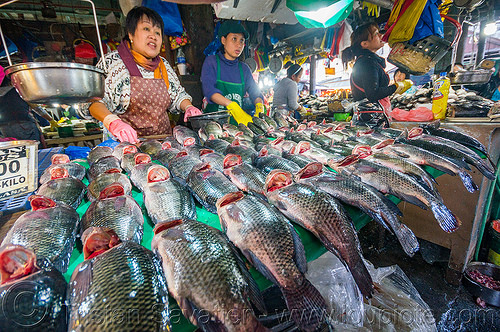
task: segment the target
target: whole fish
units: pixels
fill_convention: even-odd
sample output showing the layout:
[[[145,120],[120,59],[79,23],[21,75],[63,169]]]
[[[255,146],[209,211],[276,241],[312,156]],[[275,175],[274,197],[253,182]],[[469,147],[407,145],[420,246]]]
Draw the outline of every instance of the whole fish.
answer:
[[[129,154],[134,154],[138,152],[138,148],[134,145],[127,142],[120,142],[114,149],[112,155],[118,159],[118,160],[122,161],[124,155]]]
[[[139,148],[141,152],[148,154],[152,156],[156,155],[161,149],[162,151],[162,143],[159,141],[155,139],[148,139],[140,144]]]
[[[255,123],[249,122],[247,125],[248,129],[252,130],[253,136],[258,135],[264,135],[266,131],[261,129],[261,128],[254,124]]]
[[[465,146],[459,143],[440,137],[424,134],[422,128],[413,128],[408,134],[408,138],[406,139],[402,137],[397,139],[396,142],[408,144],[420,147],[430,151],[456,159],[465,161],[474,166],[486,177],[491,180],[495,180],[495,168],[487,162],[479,157],[476,152]]]
[[[132,189],[132,185],[128,177],[117,169],[115,169],[99,175],[91,182],[87,188],[87,197],[89,201],[93,201],[98,198],[102,190],[109,185],[116,182],[120,183],[124,187],[125,194],[130,195]]]
[[[202,128],[207,137],[210,137],[208,136],[212,135],[216,138],[218,138],[222,136],[223,130],[222,126],[218,123],[214,121],[209,121],[205,123]]]
[[[130,180],[134,185],[136,187],[142,192],[144,188],[147,183],[147,174],[150,167],[158,164],[152,163],[147,163],[145,164],[138,164],[133,167],[129,174],[130,174]]]
[[[286,140],[283,138],[278,138],[270,143],[273,147],[279,150],[288,152],[294,147],[298,144],[294,141]]]
[[[222,126],[223,130],[229,133],[229,135],[234,136],[235,136],[235,134],[241,131],[237,126],[229,123],[224,123]]]
[[[185,146],[190,145],[194,143],[200,144],[199,138],[196,132],[184,126],[178,125],[173,128],[173,136],[181,146]]]
[[[168,291],[165,278],[162,272],[160,263],[153,253],[139,244],[129,241],[117,245],[94,257],[85,260],[76,267],[70,281],[68,299],[70,303],[70,310],[68,331],[171,331],[168,304]],[[103,313],[114,313],[111,317],[103,316]],[[118,318],[114,316],[115,312],[123,315]],[[92,238],[85,242],[93,242]],[[99,234],[100,241],[103,235]]]
[[[277,127],[289,127],[290,125],[288,121],[286,120],[286,116],[280,112],[276,111],[273,116],[273,118],[277,124]]]
[[[362,294],[368,298],[373,294],[373,283],[370,275],[364,264],[360,249],[359,241],[350,218],[338,201],[326,193],[306,184],[293,182],[291,173],[280,170],[274,170],[267,176],[265,190],[269,202],[279,209],[286,217],[312,232],[325,246],[327,250],[337,255],[349,270]]]
[[[118,183],[113,183],[101,191],[99,198],[92,202],[82,217],[81,221],[80,234],[92,227],[104,227],[112,229],[122,241],[133,241],[137,243],[141,243],[143,232],[143,226],[144,220],[141,209],[137,202],[130,196],[125,194],[124,188]]]
[[[68,172],[70,176],[76,178],[80,180],[83,180],[85,176],[86,172],[86,168],[83,166],[75,162],[70,162],[66,163],[63,163],[53,164],[46,169],[40,177],[40,181],[39,179],[40,184],[43,184],[51,179],[51,175],[50,174],[51,170],[55,167],[61,167],[67,169]]]
[[[210,138],[204,142],[204,146],[207,148],[211,149],[219,153],[224,153],[226,148],[230,145],[230,143],[224,140],[220,139],[210,139]]]
[[[279,127],[276,121],[271,117],[263,113],[262,113],[258,116],[260,117],[270,126],[276,128],[278,128]]]
[[[191,322],[205,331],[242,331],[268,331],[259,322],[254,315],[250,302],[253,302],[261,312],[265,312],[262,297],[255,282],[252,278],[241,259],[235,254],[236,250],[228,241],[226,236],[218,230],[195,220],[181,220],[175,225],[156,225],[151,247],[161,258],[170,294],[175,298],[183,313]],[[226,310],[232,312],[229,317]],[[205,317],[200,319],[201,314]]]
[[[224,155],[217,153],[210,149],[205,149],[200,151],[200,160],[204,162],[209,163],[212,167],[213,168],[222,172],[223,172],[224,168]]]
[[[268,155],[266,150],[263,148],[259,153],[259,154],[254,160],[253,165],[265,174],[267,174],[275,169],[280,169],[288,171],[292,173],[298,172],[301,168],[294,162],[285,158],[274,155]]]
[[[87,162],[88,160],[89,165],[91,165],[96,161],[101,158],[107,156],[111,156],[113,152],[113,148],[106,146],[95,146],[89,153],[87,157]]]
[[[257,169],[250,165],[242,162],[242,160],[240,156],[232,154],[228,154],[223,161],[223,165],[224,167],[223,172],[231,181],[234,184],[241,190],[255,194],[263,197],[264,195],[265,176]]]
[[[109,155],[101,158],[92,163],[87,172],[87,176],[90,183],[99,175],[109,170],[114,169],[121,169],[121,165],[120,160],[113,156]]]
[[[336,155],[319,148],[312,146],[309,142],[305,141],[300,141],[294,149],[290,152],[294,154],[299,154],[311,159],[322,163],[328,166],[337,160],[341,159],[342,156]]]
[[[440,121],[435,121],[429,124],[421,124],[420,126],[426,134],[442,137],[448,139],[479,151],[485,155],[488,155],[487,149],[481,142],[474,138],[465,134],[450,129],[440,128],[439,129]]]
[[[174,179],[170,179],[170,174],[166,168],[160,165],[156,165],[149,168],[148,173],[148,182],[143,191],[145,206],[149,216],[154,224],[186,218],[196,219],[196,208],[193,197],[189,192],[186,187],[181,185]]]
[[[294,154],[284,151],[282,153],[282,157],[289,160],[294,162],[295,163],[301,168],[302,168],[314,161],[314,160],[311,159],[299,154]]]
[[[197,144],[191,144],[193,145],[185,146],[184,148],[184,152],[185,150],[188,154],[189,155],[195,158],[199,158],[201,149],[202,150],[206,150],[208,148],[204,146]]]
[[[175,148],[167,148],[167,149],[160,150],[155,157],[156,161],[157,160],[163,165],[167,167],[172,159],[174,159],[179,153],[181,151]]]
[[[207,163],[203,163],[193,167],[193,168],[189,174],[186,182],[195,197],[209,212],[216,213],[216,207],[215,205],[218,199],[228,193],[238,191],[238,188],[219,171],[214,169]]]
[[[321,325],[326,324],[325,320],[326,304],[320,293],[304,276],[307,266],[304,248],[295,230],[288,220],[265,201],[251,196],[246,196],[241,192],[226,194],[217,203],[217,209],[221,225],[230,240],[245,256],[258,271],[280,288],[293,319],[301,331],[316,331]],[[307,311],[308,315],[302,315]]]
[[[466,171],[466,169],[470,169],[465,162],[444,157],[416,146],[405,144],[390,144],[380,150],[375,150],[390,155],[397,156],[401,158],[405,158],[410,161],[419,165],[427,165],[453,176],[454,175],[458,175],[461,179],[466,189],[471,193],[478,189],[478,187],[474,182],[471,176]]]
[[[252,119],[252,123],[265,133],[266,132],[271,128],[272,128],[265,120],[258,117],[253,116]]]
[[[0,301],[3,307],[0,313],[0,331],[67,331],[66,305],[65,307],[67,284],[62,274],[44,259],[37,259],[33,252],[21,246],[8,246],[0,252],[0,269],[2,276],[2,282],[0,286]]]
[[[355,156],[350,156],[332,166],[334,169],[347,176],[356,176],[363,182],[372,186],[383,193],[389,193],[403,200],[418,206],[424,209],[430,208],[439,224],[442,229],[447,232],[454,232],[459,226],[460,222],[444,204],[440,198],[435,196],[413,178],[407,175],[394,170],[388,167],[368,161],[364,159],[360,159]]]
[[[28,249],[33,250],[37,257],[46,259],[52,263],[55,267],[63,273],[67,270],[74,244],[79,221],[79,216],[74,209],[65,204],[58,203],[49,198],[40,196],[30,196],[31,211],[27,212],[18,218],[12,226],[5,237],[2,242],[1,247],[9,245],[20,245]]]
[[[235,154],[240,155],[244,162],[251,163],[252,163],[253,158],[257,155],[257,151],[253,148],[241,145],[240,141],[236,138],[226,149],[224,153],[225,154]]]
[[[139,152],[138,153],[132,154],[125,154],[122,159],[121,164],[122,169],[125,170],[126,173],[130,173],[134,166],[138,165],[139,164],[146,164],[151,163],[151,156],[147,154]]]
[[[76,178],[70,177],[67,169],[60,167],[55,167],[51,169],[51,180],[46,182],[40,186],[35,194],[47,197],[57,202],[64,203],[71,206],[75,209],[79,206],[86,192],[86,186],[82,181]]]
[[[252,137],[254,136],[254,132],[248,127],[242,123],[241,122],[238,126],[239,131],[243,132],[246,136]]]
[[[189,156],[186,151],[180,151],[169,163],[168,168],[173,176],[183,185],[185,184],[188,176],[194,166],[203,163],[200,159]]]
[[[412,257],[419,249],[419,243],[413,232],[405,225],[399,221],[398,216],[402,216],[401,212],[395,204],[375,189],[370,186],[365,185],[361,182],[352,178],[340,176],[333,173],[324,173],[320,163],[316,162],[307,165],[300,171],[295,176],[298,182],[306,183],[331,195],[337,199],[343,202],[357,207],[384,227],[395,234],[406,254]]]

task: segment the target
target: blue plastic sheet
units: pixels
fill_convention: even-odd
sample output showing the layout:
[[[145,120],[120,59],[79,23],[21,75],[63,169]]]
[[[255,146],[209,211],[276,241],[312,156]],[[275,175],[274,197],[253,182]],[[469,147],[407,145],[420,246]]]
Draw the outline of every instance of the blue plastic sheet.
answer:
[[[443,24],[438,7],[442,0],[428,0],[425,6],[421,16],[419,20],[416,25],[414,34],[410,41],[410,43],[420,40],[427,37],[431,35],[436,35],[442,38],[444,37]]]
[[[65,149],[65,154],[69,156],[70,160],[79,159],[86,159],[91,149],[89,147],[69,146]]]
[[[156,11],[162,18],[164,23],[164,34],[168,36],[181,36],[183,32],[183,27],[180,13],[178,7],[176,3],[172,3],[159,0],[143,0],[142,5]]]

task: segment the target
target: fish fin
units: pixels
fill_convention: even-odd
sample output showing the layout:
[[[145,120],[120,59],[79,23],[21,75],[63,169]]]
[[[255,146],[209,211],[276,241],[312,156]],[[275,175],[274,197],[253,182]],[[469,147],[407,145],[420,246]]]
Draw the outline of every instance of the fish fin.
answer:
[[[267,314],[267,309],[266,309],[262,293],[260,291],[257,284],[251,275],[245,263],[239,254],[237,249],[232,242],[230,242],[226,235],[223,234],[233,252],[238,265],[248,284],[248,296],[250,300],[261,313]],[[250,257],[250,261],[257,258],[248,251],[242,252],[247,258]],[[254,265],[257,269],[258,269],[258,265]],[[264,265],[261,263],[262,267]],[[273,281],[272,279],[269,280]]]
[[[412,204],[417,206],[423,209],[423,210],[427,210],[427,206],[424,202],[413,196],[402,193],[392,193],[392,192],[390,193],[405,201]]]
[[[180,301],[177,301],[179,306],[182,310],[184,316],[188,318],[193,324],[199,327],[202,331],[209,332],[225,332],[226,330],[222,322],[221,322],[206,310],[197,308],[189,299],[185,298],[181,298]]]
[[[256,269],[269,280],[275,284],[278,285],[278,281],[276,279],[263,263],[254,255],[252,251],[248,250],[244,250],[243,253],[245,256]]]
[[[376,168],[366,165],[361,165],[357,164],[359,165],[355,168],[359,171],[363,173],[374,173],[378,171]]]
[[[439,202],[431,202],[431,209],[433,213],[441,228],[446,232],[450,233],[455,231],[460,225],[460,220],[443,204]]]
[[[403,214],[397,205],[398,204],[396,204],[386,196],[381,194],[380,196],[384,204],[388,207],[389,211],[393,213],[398,216],[403,216]]]
[[[74,271],[71,278],[70,285],[72,288],[70,295],[74,294],[74,297],[71,298],[71,303],[83,303],[88,295],[89,290],[92,283],[93,275],[93,258],[82,262]]]
[[[471,193],[475,192],[474,191],[479,189],[477,185],[474,182],[472,178],[467,172],[463,171],[462,171],[458,173],[466,189]]]
[[[484,176],[490,180],[494,180],[496,179],[495,172],[495,168],[491,168],[493,167],[489,165],[482,159],[478,159],[476,163],[474,163],[474,165]]]
[[[302,284],[296,288],[292,289],[285,288],[281,288],[285,301],[293,319],[300,330],[310,331],[314,331],[319,327],[325,323],[327,309],[325,301],[319,292],[308,280],[304,278]]]
[[[419,244],[418,240],[411,229],[403,223],[400,222],[398,226],[394,225],[393,228],[394,232],[400,243],[403,249],[408,256],[411,257],[419,250]]]
[[[295,229],[290,222],[288,222],[294,243],[294,247],[295,251],[294,260],[297,265],[298,268],[301,273],[306,273],[307,269],[307,263],[304,246],[303,245]]]
[[[388,231],[392,234],[394,234],[394,232],[386,221],[386,219],[382,217],[380,213],[371,210],[365,209],[363,207],[362,211],[378,223],[382,226]]]
[[[467,170],[471,170],[471,169],[467,163],[464,160],[460,159],[456,159],[451,157],[445,156],[441,156],[444,158],[448,160],[452,163],[461,168],[465,168]]]

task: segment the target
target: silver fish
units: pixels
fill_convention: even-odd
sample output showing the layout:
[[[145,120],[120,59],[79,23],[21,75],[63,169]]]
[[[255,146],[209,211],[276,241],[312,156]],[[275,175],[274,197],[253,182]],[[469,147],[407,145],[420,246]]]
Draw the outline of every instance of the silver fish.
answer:
[[[64,203],[71,206],[75,209],[79,206],[86,192],[86,186],[82,181],[76,178],[70,177],[67,169],[60,167],[55,167],[51,169],[51,180],[40,186],[36,192],[36,194],[50,198],[54,201]]]
[[[240,156],[232,154],[228,154],[223,161],[223,172],[231,181],[234,184],[241,190],[255,194],[264,197],[265,176],[257,169],[250,165],[242,162],[242,160]]]
[[[121,184],[124,188],[125,194],[130,195],[132,189],[132,185],[128,177],[117,169],[98,175],[87,187],[87,197],[91,202],[98,198],[102,190],[111,184],[117,182]]]

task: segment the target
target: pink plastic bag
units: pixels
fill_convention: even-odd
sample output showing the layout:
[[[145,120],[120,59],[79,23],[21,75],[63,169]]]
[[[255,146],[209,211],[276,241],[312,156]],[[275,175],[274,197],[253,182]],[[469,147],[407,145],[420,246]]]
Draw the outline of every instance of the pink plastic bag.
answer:
[[[418,107],[420,108],[413,109],[409,111],[397,108],[393,109],[390,115],[393,120],[398,121],[403,121],[422,122],[433,121],[433,114],[431,110],[425,107]]]

